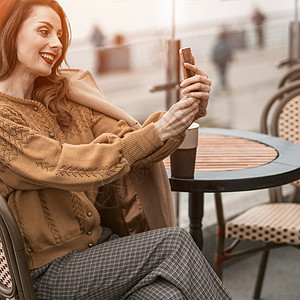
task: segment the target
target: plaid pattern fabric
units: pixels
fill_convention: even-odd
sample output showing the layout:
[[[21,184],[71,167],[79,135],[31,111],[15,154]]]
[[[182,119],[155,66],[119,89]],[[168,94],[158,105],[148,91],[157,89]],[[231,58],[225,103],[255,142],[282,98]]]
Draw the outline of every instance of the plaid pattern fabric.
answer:
[[[167,300],[165,299],[171,300],[169,299],[176,300],[187,300],[187,299],[183,294],[180,289],[175,286],[162,278],[157,278],[154,282],[141,288],[135,292],[130,296],[126,299],[131,300],[135,300],[154,299],[154,294],[155,296],[155,300]]]
[[[113,234],[105,227],[98,244],[93,247],[82,252],[74,251],[60,258],[45,266],[31,271],[36,293],[38,299],[61,299],[115,300],[132,299],[195,299],[223,300],[232,299],[186,230],[181,228],[167,228],[155,230],[120,238]]]

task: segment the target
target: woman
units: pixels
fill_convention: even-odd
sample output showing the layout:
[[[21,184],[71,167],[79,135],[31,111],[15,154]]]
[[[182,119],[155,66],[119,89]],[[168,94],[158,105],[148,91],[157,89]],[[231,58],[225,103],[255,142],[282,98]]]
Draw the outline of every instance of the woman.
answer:
[[[7,200],[20,228],[24,241],[37,299],[231,299],[187,232],[178,228],[151,229],[174,225],[174,218],[168,190],[163,184],[165,177],[161,163],[182,141],[185,130],[195,118],[205,114],[211,82],[196,66],[186,65],[198,75],[182,83],[184,97],[167,112],[154,114],[140,127],[130,116],[107,103],[90,73],[73,70],[59,70],[69,43],[69,31],[67,19],[59,4],[53,0],[5,0],[5,11],[1,8],[1,19],[0,90],[0,192]],[[119,238],[111,229],[126,237]],[[160,192],[149,187],[162,188]]]

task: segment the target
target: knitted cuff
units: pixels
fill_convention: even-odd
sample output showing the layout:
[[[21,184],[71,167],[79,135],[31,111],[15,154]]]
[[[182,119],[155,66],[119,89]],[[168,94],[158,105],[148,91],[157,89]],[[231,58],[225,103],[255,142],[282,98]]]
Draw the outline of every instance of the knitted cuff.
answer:
[[[125,158],[128,162],[131,165],[140,159],[144,158],[156,150],[164,144],[159,135],[153,123],[148,125],[127,135],[123,139],[124,150],[123,154]]]

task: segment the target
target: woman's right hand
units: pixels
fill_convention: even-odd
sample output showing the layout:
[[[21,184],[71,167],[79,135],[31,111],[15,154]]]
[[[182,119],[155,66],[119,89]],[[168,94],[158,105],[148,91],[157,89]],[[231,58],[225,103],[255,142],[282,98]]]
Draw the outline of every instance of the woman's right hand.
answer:
[[[185,130],[191,125],[194,120],[196,115],[199,111],[199,104],[201,100],[194,98],[184,98],[172,105],[170,109],[166,112],[162,118],[154,124],[160,136],[163,141],[167,140],[172,137],[181,133]]]
[[[180,85],[183,89],[181,93],[185,96],[181,100],[173,105],[158,122],[155,123],[156,128],[162,140],[164,141],[172,137],[181,133],[187,129],[195,119],[205,115],[206,109],[208,102],[210,91],[211,82],[208,78],[208,75],[196,66],[191,64],[185,63],[185,68],[192,70],[196,75],[186,79]]]

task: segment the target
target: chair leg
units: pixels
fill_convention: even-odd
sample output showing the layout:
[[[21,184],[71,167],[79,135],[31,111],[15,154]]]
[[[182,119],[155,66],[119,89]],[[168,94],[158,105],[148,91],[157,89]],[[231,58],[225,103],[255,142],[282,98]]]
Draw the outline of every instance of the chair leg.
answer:
[[[295,202],[296,197],[298,193],[300,190],[300,189],[295,187],[293,191],[290,196],[288,201],[291,203]]]
[[[224,254],[225,234],[225,223],[224,218],[222,201],[221,194],[219,193],[215,193],[215,202],[217,218],[217,222],[216,241],[216,247],[214,261],[215,259],[215,271],[221,281],[222,279],[223,267]]]
[[[216,255],[218,254],[215,254],[215,272],[221,281],[223,277],[223,261],[219,260],[216,259],[218,259]]]
[[[282,188],[280,185],[279,187],[271,188],[269,189],[270,201],[272,203],[273,203],[283,202],[282,192]]]
[[[175,206],[176,222],[176,226],[179,227],[180,225],[180,194],[179,192],[175,192]]]
[[[258,273],[255,286],[254,294],[253,298],[256,299],[260,299],[260,296],[264,278],[267,262],[270,250],[267,249],[262,252]]]

